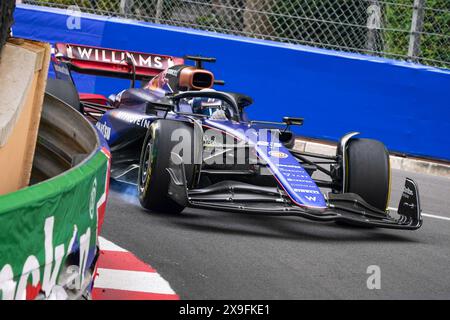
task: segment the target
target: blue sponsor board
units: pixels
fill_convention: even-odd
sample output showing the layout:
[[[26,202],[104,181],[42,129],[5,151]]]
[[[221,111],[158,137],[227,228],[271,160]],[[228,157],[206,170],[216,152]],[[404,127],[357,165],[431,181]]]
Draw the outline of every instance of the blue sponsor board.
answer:
[[[80,29],[69,29],[66,21],[69,17],[65,10],[19,5],[16,10],[13,31],[16,36],[52,42],[80,43],[88,45],[173,55],[198,54],[217,57],[217,64],[209,66],[218,79],[224,79],[226,83],[224,90],[242,92],[253,97],[256,103],[247,110],[251,119],[278,120],[284,115],[305,117],[305,126],[295,129],[297,134],[310,137],[335,141],[349,131],[360,131],[364,137],[373,138],[383,141],[390,151],[419,156],[450,160],[450,71],[431,67],[369,56],[339,52],[220,34],[113,18],[108,18],[87,14],[81,14]],[[108,95],[129,87],[129,81],[109,78],[78,75],[74,80],[81,92],[93,92]]]

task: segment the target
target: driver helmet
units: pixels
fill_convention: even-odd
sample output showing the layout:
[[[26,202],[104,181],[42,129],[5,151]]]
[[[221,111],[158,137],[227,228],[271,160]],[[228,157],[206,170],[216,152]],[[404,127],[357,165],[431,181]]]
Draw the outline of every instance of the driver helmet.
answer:
[[[206,115],[207,116],[212,116],[216,111],[224,109],[222,107],[222,100],[211,98],[197,97],[192,99],[192,105],[193,113]]]

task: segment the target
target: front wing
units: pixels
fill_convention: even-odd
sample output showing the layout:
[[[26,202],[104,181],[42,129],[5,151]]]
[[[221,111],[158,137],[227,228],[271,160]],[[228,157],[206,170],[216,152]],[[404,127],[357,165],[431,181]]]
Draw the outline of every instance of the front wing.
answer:
[[[206,188],[187,190],[184,166],[180,157],[177,165],[172,161],[168,170],[171,180],[169,188],[169,196],[182,206],[191,207],[215,209],[253,214],[287,216],[298,216],[312,220],[325,222],[334,221],[346,222],[353,225],[397,229],[414,230],[420,228],[422,224],[421,211],[417,184],[411,179],[406,178],[404,189],[397,211],[397,217],[393,216],[390,211],[385,212],[373,207],[356,194],[352,193],[335,194],[329,193],[327,199],[327,208],[318,208],[296,205],[284,197],[277,188],[263,187],[237,182],[222,182]]]

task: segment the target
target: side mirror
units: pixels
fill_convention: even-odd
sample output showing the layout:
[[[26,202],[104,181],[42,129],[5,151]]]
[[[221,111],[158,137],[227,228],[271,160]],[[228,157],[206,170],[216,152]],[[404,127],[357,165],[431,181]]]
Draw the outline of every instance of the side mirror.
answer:
[[[290,126],[291,125],[295,125],[302,126],[304,122],[304,120],[303,118],[293,117],[283,117],[283,122],[287,124],[286,125]]]

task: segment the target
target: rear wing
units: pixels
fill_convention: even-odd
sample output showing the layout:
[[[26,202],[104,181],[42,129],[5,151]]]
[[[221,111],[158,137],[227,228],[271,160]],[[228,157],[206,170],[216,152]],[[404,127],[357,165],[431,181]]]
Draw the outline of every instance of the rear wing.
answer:
[[[71,71],[85,74],[98,75],[135,80],[148,80],[152,78],[173,65],[184,64],[184,59],[172,56],[121,50],[73,44],[57,43],[54,46],[54,53],[52,60],[55,72],[57,78],[73,81],[71,75]]]

